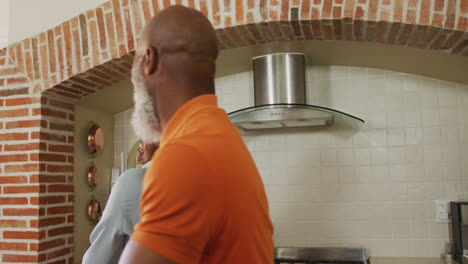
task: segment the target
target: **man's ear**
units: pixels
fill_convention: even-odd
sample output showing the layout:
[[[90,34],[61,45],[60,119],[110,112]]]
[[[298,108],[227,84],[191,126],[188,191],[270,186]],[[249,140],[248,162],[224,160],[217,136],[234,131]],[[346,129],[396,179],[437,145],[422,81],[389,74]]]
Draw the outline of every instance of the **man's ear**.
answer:
[[[153,47],[148,47],[145,52],[143,63],[143,67],[144,75],[150,75],[157,71],[159,60],[157,49]]]

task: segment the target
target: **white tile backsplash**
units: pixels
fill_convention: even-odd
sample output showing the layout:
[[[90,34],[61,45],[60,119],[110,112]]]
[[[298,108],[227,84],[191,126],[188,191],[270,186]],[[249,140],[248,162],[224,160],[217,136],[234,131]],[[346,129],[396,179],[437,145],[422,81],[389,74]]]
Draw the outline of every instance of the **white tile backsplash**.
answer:
[[[253,156],[264,182],[269,202],[270,212],[275,228],[274,238],[276,246],[359,246],[367,248],[372,256],[392,256],[439,257],[449,236],[448,224],[435,223],[435,200],[446,199],[468,199],[468,115],[462,114],[468,112],[468,86],[418,76],[367,68],[339,66],[313,66],[306,69],[308,103],[337,109],[364,118],[367,123],[361,131],[323,129],[276,131],[272,130],[259,133],[245,133],[244,140]],[[228,112],[253,105],[253,72],[245,72],[216,79],[216,91],[219,105]],[[120,165],[120,151],[128,152],[137,139],[130,125],[132,108],[115,115],[116,137],[116,165]]]

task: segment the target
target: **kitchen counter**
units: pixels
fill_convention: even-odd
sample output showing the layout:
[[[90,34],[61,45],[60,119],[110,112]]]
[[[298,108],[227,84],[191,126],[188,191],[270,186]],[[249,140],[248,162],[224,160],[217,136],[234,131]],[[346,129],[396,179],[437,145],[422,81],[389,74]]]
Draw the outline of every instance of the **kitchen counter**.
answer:
[[[453,264],[451,263],[456,264],[459,262],[451,261],[447,262],[444,260],[440,258],[427,258],[407,257],[371,257],[370,259],[370,263],[373,264]]]

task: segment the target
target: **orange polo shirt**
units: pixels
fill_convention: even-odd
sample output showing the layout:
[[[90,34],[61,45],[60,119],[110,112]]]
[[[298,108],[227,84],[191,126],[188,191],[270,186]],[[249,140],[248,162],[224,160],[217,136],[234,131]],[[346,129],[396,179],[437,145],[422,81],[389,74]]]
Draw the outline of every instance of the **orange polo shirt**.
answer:
[[[215,95],[204,95],[193,99],[182,106],[171,119],[163,133],[160,147],[154,156],[151,164],[145,175],[141,200],[141,222],[137,225],[131,239],[167,258],[179,264],[205,263],[210,264],[242,263],[255,264],[273,263],[274,247],[272,238],[273,228],[269,215],[267,200],[263,184],[253,160],[238,131],[230,121],[225,111],[217,107],[217,99]]]

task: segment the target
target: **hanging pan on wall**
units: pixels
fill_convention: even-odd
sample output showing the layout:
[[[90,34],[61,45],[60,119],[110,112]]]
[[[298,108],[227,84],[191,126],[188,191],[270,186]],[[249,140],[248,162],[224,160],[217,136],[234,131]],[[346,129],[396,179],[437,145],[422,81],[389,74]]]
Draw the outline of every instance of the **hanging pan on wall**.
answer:
[[[88,169],[87,174],[87,180],[90,191],[94,190],[94,189],[99,182],[99,175],[98,170],[96,166],[93,162],[91,162]]]
[[[92,224],[96,223],[100,220],[102,213],[100,204],[97,200],[93,198],[89,203],[87,208],[87,212],[88,218]]]
[[[88,133],[88,149],[90,153],[93,157],[101,153],[104,147],[104,134],[102,128],[100,128],[100,126],[96,124],[92,124],[92,125]]]

